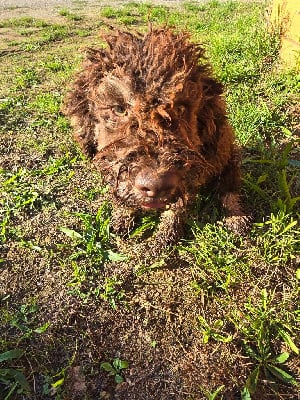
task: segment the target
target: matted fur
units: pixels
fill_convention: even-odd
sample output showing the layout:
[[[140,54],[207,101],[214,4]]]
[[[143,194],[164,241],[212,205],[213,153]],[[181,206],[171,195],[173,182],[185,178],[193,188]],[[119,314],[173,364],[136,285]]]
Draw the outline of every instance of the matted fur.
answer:
[[[240,183],[239,154],[234,143],[234,136],[226,115],[222,85],[213,78],[211,69],[204,56],[203,48],[198,44],[191,43],[188,32],[175,33],[171,28],[152,29],[143,37],[126,32],[118,32],[105,36],[108,48],[88,49],[87,57],[66,98],[64,111],[70,118],[75,137],[85,154],[89,156],[110,186],[115,212],[113,222],[115,229],[127,231],[135,214],[155,209],[162,217],[155,237],[163,244],[168,244],[178,237],[185,213],[202,187],[214,182],[230,222],[243,215],[239,205],[239,189]]]

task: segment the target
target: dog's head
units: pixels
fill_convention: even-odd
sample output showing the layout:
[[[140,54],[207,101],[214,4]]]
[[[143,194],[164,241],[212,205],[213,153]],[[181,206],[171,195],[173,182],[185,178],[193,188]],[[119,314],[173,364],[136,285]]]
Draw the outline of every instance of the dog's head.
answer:
[[[197,189],[221,168],[212,162],[217,151],[220,128],[225,118],[224,105],[221,98],[222,86],[210,77],[210,67],[203,61],[203,49],[198,45],[191,43],[188,34],[184,33],[175,34],[171,29],[156,29],[141,37],[122,32],[118,32],[105,38],[108,45],[106,49],[88,49],[87,59],[66,100],[65,113],[71,117],[71,122],[75,129],[75,136],[84,151],[94,162],[108,183],[112,185],[116,199],[130,207],[150,209],[162,209],[180,199],[184,204],[196,195]]]

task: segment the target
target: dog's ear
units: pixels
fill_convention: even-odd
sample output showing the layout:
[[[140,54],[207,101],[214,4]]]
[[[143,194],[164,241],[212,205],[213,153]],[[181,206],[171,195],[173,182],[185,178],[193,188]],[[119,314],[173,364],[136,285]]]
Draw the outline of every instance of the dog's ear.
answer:
[[[204,95],[208,97],[208,98],[217,96],[222,94],[224,90],[224,88],[222,84],[215,79],[213,78],[205,78],[203,81],[203,87]]]
[[[202,82],[203,94],[203,102],[198,114],[198,130],[202,145],[202,150],[209,157],[214,157],[217,151],[217,144],[224,127],[228,125],[226,114],[226,109],[224,100],[222,95],[223,93],[223,85],[215,79],[211,77],[205,77]]]
[[[61,110],[70,120],[71,125],[74,130],[74,137],[79,144],[84,154],[90,158],[93,158],[96,152],[95,133],[95,122],[92,114],[88,96],[89,89],[89,85],[91,81],[91,73],[90,68],[84,68],[82,72],[79,73],[69,88],[64,100]]]

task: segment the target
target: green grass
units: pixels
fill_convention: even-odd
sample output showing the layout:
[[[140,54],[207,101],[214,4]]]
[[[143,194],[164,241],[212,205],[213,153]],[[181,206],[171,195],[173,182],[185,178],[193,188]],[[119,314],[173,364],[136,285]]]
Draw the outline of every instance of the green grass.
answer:
[[[59,14],[69,20],[74,21],[81,21],[82,19],[82,17],[81,16],[74,13],[73,13],[67,9],[61,9],[59,12]]]
[[[295,399],[299,389],[296,381],[299,364],[299,256],[300,252],[299,203],[299,141],[297,135],[299,92],[299,74],[292,70],[284,71],[278,67],[279,37],[266,31],[264,18],[265,2],[184,2],[179,10],[133,2],[118,8],[113,6],[93,9],[85,16],[87,4],[79,2],[80,16],[71,9],[58,10],[58,21],[52,22],[26,17],[0,21],[0,30],[10,34],[0,44],[1,65],[0,82],[0,266],[0,397],[7,399],[65,399],[72,395],[87,399],[104,398],[126,387],[128,398],[171,400],[225,399],[240,395],[242,399]],[[144,236],[156,228],[157,221],[149,215],[137,222],[128,240],[110,233],[110,206],[107,199],[107,187],[74,142],[69,123],[59,110],[67,87],[81,61],[84,46],[101,46],[98,30],[107,30],[107,25],[146,32],[150,20],[154,26],[167,24],[190,31],[192,40],[203,43],[216,75],[225,84],[228,115],[242,149],[243,197],[246,209],[253,215],[252,228],[244,237],[238,237],[227,231],[221,223],[221,212],[212,196],[200,196],[181,243],[149,260],[139,249]]]

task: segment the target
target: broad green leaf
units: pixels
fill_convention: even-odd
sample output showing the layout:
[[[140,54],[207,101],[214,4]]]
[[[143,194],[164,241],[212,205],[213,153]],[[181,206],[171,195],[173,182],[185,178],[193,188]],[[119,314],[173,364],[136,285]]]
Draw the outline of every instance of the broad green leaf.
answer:
[[[113,362],[113,366],[117,369],[124,369],[128,368],[129,364],[127,361],[121,360],[119,359],[115,359]]]
[[[296,279],[299,280],[300,280],[300,269],[299,267],[296,271]]]
[[[248,392],[253,393],[256,391],[259,374],[260,368],[259,370],[259,366],[257,366],[250,374],[247,379],[246,382],[246,388],[250,391]]]
[[[244,343],[245,349],[248,356],[257,360],[260,360],[260,358],[258,354],[246,343]]]
[[[34,330],[35,333],[44,333],[48,328],[50,324],[48,321],[47,323],[46,323],[40,327],[35,329]]]
[[[219,341],[223,343],[230,343],[232,341],[233,337],[230,335],[226,337],[226,336],[216,333],[214,333],[210,335],[212,336],[214,340]]]
[[[278,392],[278,379],[268,370],[267,366],[264,366],[263,371],[264,369],[264,377],[268,382],[268,386],[270,386],[274,392]]]
[[[297,382],[295,378],[291,375],[285,371],[280,368],[273,365],[268,364],[266,367],[271,373],[273,375],[277,378],[286,383],[297,385]]]
[[[244,387],[242,391],[241,392],[241,400],[251,400],[251,396],[249,391],[247,387]]]
[[[118,384],[124,382],[124,379],[121,375],[117,374],[115,376],[115,382]]]
[[[114,375],[115,375],[117,371],[115,369],[109,362],[104,362],[100,364],[100,367],[106,371]]]
[[[148,223],[143,225],[134,230],[134,231],[130,236],[130,238],[134,238],[139,236],[143,236],[141,235],[148,230],[153,229],[155,225],[155,223],[154,222],[150,222]]]
[[[203,335],[203,343],[206,344],[209,342],[210,335],[208,333],[204,332]]]
[[[284,134],[288,137],[291,137],[293,135],[291,131],[289,129],[282,126],[281,129]]]
[[[215,329],[219,329],[223,327],[224,326],[224,322],[221,320],[219,319],[215,321],[213,325]]]
[[[296,346],[291,337],[287,332],[287,331],[279,327],[278,332],[280,336],[284,341],[291,349],[295,353],[298,355],[299,355],[299,348]]]
[[[128,259],[128,257],[124,255],[114,252],[110,250],[107,250],[108,259],[111,261],[124,261]]]
[[[289,353],[285,352],[281,354],[272,359],[271,361],[275,363],[282,364],[286,362],[290,355]]]
[[[3,375],[4,379],[0,378],[1,382],[5,383],[7,382],[8,384],[11,383],[12,379],[24,390],[29,391],[29,386],[27,381],[24,375],[21,371],[14,369],[0,369],[0,377]]]
[[[2,362],[6,360],[12,360],[12,359],[21,357],[23,353],[23,351],[19,349],[14,349],[0,354],[0,362]]]
[[[76,231],[65,227],[61,227],[60,230],[60,231],[64,233],[69,237],[72,239],[82,239],[82,235],[77,232]]]

